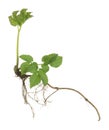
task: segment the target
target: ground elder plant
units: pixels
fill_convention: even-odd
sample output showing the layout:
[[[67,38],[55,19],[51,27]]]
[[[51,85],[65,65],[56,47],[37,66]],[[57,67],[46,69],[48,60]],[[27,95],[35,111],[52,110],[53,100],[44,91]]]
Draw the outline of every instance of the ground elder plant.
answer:
[[[31,12],[28,12],[28,10],[24,8],[25,9],[14,11],[13,10],[12,15],[9,16],[9,20],[11,25],[17,28],[17,33],[16,52],[16,63],[14,67],[14,71],[16,75],[16,76],[20,78],[22,82],[22,94],[24,101],[31,109],[34,118],[35,114],[33,108],[30,102],[30,99],[40,104],[46,105],[46,102],[47,104],[49,98],[57,92],[61,90],[67,90],[73,92],[75,92],[84,98],[86,102],[88,102],[95,110],[98,116],[98,120],[100,120],[100,114],[98,110],[95,105],[84,96],[81,92],[77,90],[72,88],[56,87],[52,86],[49,82],[47,74],[51,67],[58,68],[62,63],[62,56],[59,55],[55,53],[43,55],[41,59],[41,63],[37,63],[33,58],[31,55],[25,54],[19,55],[19,42],[20,34],[23,24],[29,19],[33,17]],[[54,90],[51,93],[47,94],[46,94],[49,90],[50,89]],[[40,100],[39,97],[40,94],[42,98]],[[28,87],[27,81],[29,82],[29,86]],[[21,63],[20,65],[19,61],[20,59]],[[30,91],[31,90],[33,91]]]

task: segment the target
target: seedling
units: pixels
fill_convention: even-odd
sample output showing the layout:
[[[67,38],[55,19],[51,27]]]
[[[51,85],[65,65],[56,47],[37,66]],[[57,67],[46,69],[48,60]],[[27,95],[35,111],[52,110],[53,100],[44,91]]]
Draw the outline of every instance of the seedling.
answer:
[[[25,54],[19,55],[19,42],[20,34],[23,24],[29,19],[33,17],[31,12],[28,12],[25,8],[19,11],[13,11],[11,16],[9,16],[9,20],[11,25],[17,27],[17,31],[18,31],[17,35],[16,52],[16,63],[14,67],[14,71],[16,75],[16,76],[20,78],[22,82],[22,95],[25,103],[29,105],[32,111],[33,116],[34,118],[35,114],[32,106],[28,100],[29,100],[29,98],[38,103],[40,103],[39,99],[36,98],[38,93],[41,92],[43,98],[42,101],[43,104],[46,104],[48,100],[52,95],[58,91],[63,90],[67,90],[76,92],[78,94],[84,98],[86,102],[88,102],[96,111],[98,116],[98,120],[100,120],[100,114],[98,110],[94,104],[90,101],[79,91],[75,89],[71,88],[65,88],[55,87],[50,84],[49,83],[47,74],[50,69],[50,67],[54,67],[55,68],[59,67],[62,63],[62,57],[55,53],[44,55],[41,59],[42,62],[40,63],[35,62],[32,56],[27,54]],[[48,92],[48,88],[50,88],[54,90],[53,92],[46,96],[45,97],[47,90]],[[33,90],[33,88],[35,88],[33,92],[29,92],[28,90],[29,88]],[[28,79],[29,81],[29,87],[27,87],[26,82]],[[21,62],[23,63],[19,64],[19,60],[23,61]],[[30,95],[33,94],[33,97]],[[40,87],[40,91],[39,89]]]

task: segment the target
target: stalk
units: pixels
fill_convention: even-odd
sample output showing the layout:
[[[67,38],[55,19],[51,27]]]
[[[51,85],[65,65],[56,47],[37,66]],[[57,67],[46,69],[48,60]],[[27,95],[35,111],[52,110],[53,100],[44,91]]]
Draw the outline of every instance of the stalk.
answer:
[[[18,69],[19,61],[19,41],[21,28],[19,25],[18,28],[17,38],[16,49],[16,66]]]

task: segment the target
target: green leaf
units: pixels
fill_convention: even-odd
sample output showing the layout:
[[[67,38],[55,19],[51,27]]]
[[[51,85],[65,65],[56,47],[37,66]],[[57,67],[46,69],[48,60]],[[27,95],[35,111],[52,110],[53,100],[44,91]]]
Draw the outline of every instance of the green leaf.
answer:
[[[56,60],[49,64],[51,65],[51,66],[56,68],[60,66],[62,63],[62,57],[61,56],[57,56],[57,58],[55,59]]]
[[[43,64],[41,65],[42,69],[45,73],[49,71],[49,66],[45,64]]]
[[[56,57],[57,59],[58,54],[53,53],[53,54],[46,55],[42,57],[42,62],[43,60],[44,64],[47,64],[45,65],[52,63],[54,60],[55,62]]]
[[[39,75],[41,79],[43,84],[45,85],[43,86],[47,85],[48,81],[48,77],[47,77],[46,73],[44,73],[42,69],[39,69]]]
[[[50,64],[50,66],[55,67],[55,68],[60,66],[62,63],[62,57],[61,56],[57,56],[59,55],[54,53],[52,54],[46,55],[42,57],[42,60],[46,66],[47,65]]]
[[[18,11],[14,11],[13,10],[12,15],[14,18],[18,15],[16,14],[20,11],[16,10]]]
[[[34,73],[34,74],[30,76],[30,88],[31,88],[37,85],[41,82],[41,79],[39,75],[37,74],[39,73]]]
[[[26,13],[27,9],[25,8],[21,10],[20,13],[24,16],[28,15],[27,14],[27,11]]]
[[[28,55],[21,55],[20,58],[25,61],[29,63],[31,63],[33,60],[32,56]]]
[[[25,20],[24,21],[24,16],[20,15],[19,14],[16,18],[16,20],[19,26],[21,27]]]
[[[11,25],[16,26],[20,26],[21,28],[22,24],[24,24],[29,18],[33,17],[31,14],[31,12],[27,12],[27,9],[23,8],[25,9],[23,9],[20,11],[16,10],[18,11],[13,11],[11,16],[8,17]]]
[[[20,68],[21,70],[21,74],[25,74],[27,72],[29,65],[29,63],[27,62],[25,62],[21,64]]]
[[[18,24],[16,20],[11,17],[13,16],[9,16],[9,20],[11,25],[13,26],[17,26]]]
[[[29,72],[33,73],[37,72],[38,66],[39,65],[35,62],[34,62],[30,64],[27,70],[27,72]]]
[[[25,22],[28,18],[34,17],[30,14],[33,12],[27,12],[27,9],[22,9],[20,12],[20,13],[24,18]]]

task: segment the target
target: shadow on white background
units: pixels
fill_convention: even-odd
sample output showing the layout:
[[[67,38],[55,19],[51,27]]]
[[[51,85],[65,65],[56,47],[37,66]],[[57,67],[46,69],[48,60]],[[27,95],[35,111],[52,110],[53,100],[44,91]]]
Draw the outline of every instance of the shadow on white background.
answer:
[[[70,130],[74,129],[79,130],[107,130],[109,127],[108,119],[109,121],[109,101],[108,103],[109,96],[108,92],[109,84],[109,9],[109,5],[108,0],[93,0],[89,1],[85,0],[63,0],[65,1],[59,0],[52,1],[50,0],[35,0],[37,1],[31,0],[0,0],[0,45],[1,43],[0,52],[1,83],[0,86],[0,128],[5,130],[10,129],[12,130],[17,129],[28,129],[37,130],[35,129],[44,130],[44,129],[51,130],[51,129],[56,130],[61,129],[66,130]],[[33,120],[29,107],[23,103],[23,99],[21,93],[21,84],[20,80],[16,78],[13,71],[13,67],[15,63],[15,53],[16,37],[17,29],[11,26],[8,20],[8,16],[15,10],[19,10],[23,8],[27,8],[33,12],[34,17],[26,22],[22,29],[21,33],[20,44],[20,54],[24,53],[33,55],[34,59],[39,62],[41,57],[46,54],[53,53],[53,52],[58,53],[63,56],[63,63],[61,67],[57,69],[51,69],[48,74],[50,83],[55,86],[66,87],[71,87],[77,89],[83,93],[96,105],[99,110],[101,114],[101,121],[97,122],[97,115],[94,109],[87,103],[78,94],[71,92],[65,91],[61,91],[57,93],[49,100],[53,102],[44,107],[40,106],[36,104],[33,104],[35,109],[36,116]]]

